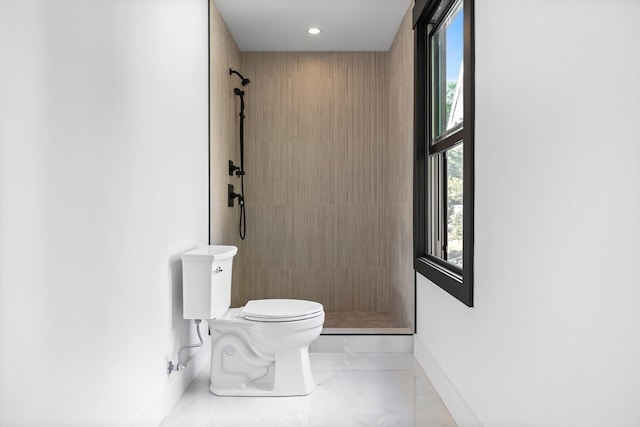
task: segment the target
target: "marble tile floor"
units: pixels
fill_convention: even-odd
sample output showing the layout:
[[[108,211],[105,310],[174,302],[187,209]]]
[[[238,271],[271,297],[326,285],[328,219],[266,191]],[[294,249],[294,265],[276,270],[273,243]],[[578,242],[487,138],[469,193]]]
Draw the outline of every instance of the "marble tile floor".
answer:
[[[163,422],[160,427],[372,427],[398,426],[403,427],[456,427],[455,423],[422,369],[411,353],[311,353],[310,357],[315,380],[319,386],[309,396],[293,397],[218,397],[209,392],[208,364],[198,375]]]

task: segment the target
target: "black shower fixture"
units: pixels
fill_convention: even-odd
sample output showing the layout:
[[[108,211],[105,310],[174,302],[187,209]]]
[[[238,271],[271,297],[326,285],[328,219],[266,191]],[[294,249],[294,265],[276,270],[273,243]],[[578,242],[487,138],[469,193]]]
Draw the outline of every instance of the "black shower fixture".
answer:
[[[230,184],[228,184],[228,207],[233,207],[234,205],[234,199],[236,199],[237,198],[239,203],[241,207],[244,205],[244,198],[242,194],[236,193],[234,191],[234,186]]]
[[[244,168],[244,135],[245,103],[244,98],[245,92],[241,88],[234,87],[234,95],[240,97],[240,110],[239,114],[240,120],[239,124],[240,160],[240,165],[236,167],[230,159],[229,162],[229,175],[232,176],[234,174],[240,178],[240,193],[235,193],[232,185],[229,185],[228,192],[228,206],[232,208],[234,199],[238,199],[240,211],[239,226],[239,230],[240,238],[244,240],[246,233],[246,213],[244,199],[244,177],[245,173]],[[242,88],[250,83],[249,79],[245,78],[237,71],[230,68],[228,73],[231,75],[235,74],[240,77]]]
[[[241,83],[243,87],[249,84],[250,82],[250,80],[246,78],[245,78],[237,71],[230,68],[229,70],[229,74],[231,75],[234,74],[238,75],[241,79],[242,80]]]
[[[245,172],[241,170],[241,167],[239,166],[234,165],[233,161],[231,160],[229,160],[229,176],[233,176],[235,174],[234,173],[239,176],[241,176],[245,174]]]

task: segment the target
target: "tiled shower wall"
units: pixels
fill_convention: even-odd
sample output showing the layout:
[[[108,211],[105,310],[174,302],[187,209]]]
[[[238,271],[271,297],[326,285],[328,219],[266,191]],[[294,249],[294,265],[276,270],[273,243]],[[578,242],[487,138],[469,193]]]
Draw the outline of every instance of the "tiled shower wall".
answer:
[[[234,288],[234,306],[256,298],[303,298],[322,302],[327,311],[393,312],[397,327],[413,327],[412,209],[413,38],[409,11],[389,52],[240,52],[240,71],[252,81],[246,88],[245,155],[245,191],[247,215],[247,237],[241,242],[242,262],[242,286]]]
[[[247,90],[246,193],[248,232],[242,246],[246,264],[243,269],[243,281],[248,284],[244,298],[289,297],[317,300],[325,306],[325,310],[389,311],[389,275],[388,214],[384,159],[387,148],[386,79],[385,52],[290,52],[242,53],[241,57],[242,70],[253,80]]]
[[[229,76],[229,68],[240,69],[240,52],[214,2],[210,1],[210,163],[210,244],[239,245],[237,209],[227,208],[227,183],[236,184],[235,179],[228,175],[228,162],[230,158],[238,164],[239,158],[238,132],[239,122],[237,111],[238,99],[233,93],[233,89],[239,82],[236,76]],[[233,276],[233,291],[235,300],[239,299],[241,272],[243,255],[240,251],[234,259]]]
[[[385,161],[388,166],[388,187],[387,200],[389,211],[389,238],[390,310],[401,325],[414,328],[414,303],[413,236],[413,146],[414,36],[412,28],[412,8],[410,7],[405,16],[387,57],[388,67],[388,145],[394,148],[388,151],[388,157]]]

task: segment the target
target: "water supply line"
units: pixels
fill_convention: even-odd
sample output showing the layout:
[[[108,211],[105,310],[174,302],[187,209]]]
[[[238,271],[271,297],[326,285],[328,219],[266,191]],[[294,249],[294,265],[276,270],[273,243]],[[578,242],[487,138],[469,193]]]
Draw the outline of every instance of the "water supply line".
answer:
[[[203,340],[200,331],[200,327],[201,319],[195,319],[195,324],[198,337],[200,342],[196,344],[188,345],[184,346],[179,350],[177,363],[175,364],[171,361],[168,362],[167,370],[167,374],[170,375],[174,371],[179,371],[187,367],[187,363],[181,362],[181,353],[185,350],[193,348],[201,347],[203,344]]]

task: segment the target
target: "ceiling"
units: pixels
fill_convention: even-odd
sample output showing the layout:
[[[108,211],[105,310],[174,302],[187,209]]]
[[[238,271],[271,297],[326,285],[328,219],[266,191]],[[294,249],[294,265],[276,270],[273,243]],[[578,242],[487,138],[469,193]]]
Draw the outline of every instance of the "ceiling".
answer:
[[[385,51],[390,48],[403,17],[409,7],[410,0],[214,0],[240,50],[245,51]],[[320,28],[322,32],[317,36],[308,35],[307,29],[313,26]]]

